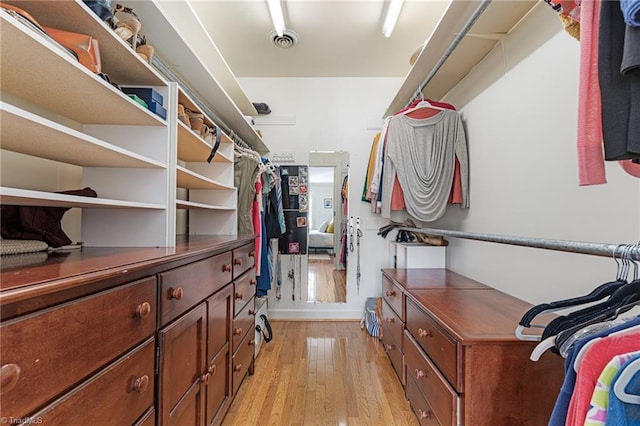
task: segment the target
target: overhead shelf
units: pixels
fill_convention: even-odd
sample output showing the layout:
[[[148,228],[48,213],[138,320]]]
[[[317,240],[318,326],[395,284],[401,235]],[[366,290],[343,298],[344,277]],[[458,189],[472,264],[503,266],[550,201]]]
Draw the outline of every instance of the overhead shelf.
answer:
[[[477,0],[452,0],[417,58],[396,95],[385,112],[384,117],[391,115],[406,106],[422,86],[422,94],[425,98],[440,100],[452,89],[499,43],[501,39],[509,34],[518,24],[539,2],[534,0],[507,0],[503,1]]]
[[[194,50],[183,34],[179,32],[173,23],[174,17],[182,16],[193,12],[185,2],[170,2],[150,1],[135,3],[135,12],[143,23],[143,32],[149,43],[154,46],[156,53],[171,70],[175,74],[181,78],[205,105],[209,109],[230,129],[253,149],[262,154],[267,154],[269,150],[254,129],[245,118],[245,114],[241,111],[214,75],[207,62],[201,57],[206,54]],[[211,49],[216,46],[212,44]]]
[[[21,189],[4,187],[0,187],[0,204],[5,205],[37,206],[48,207],[61,207],[72,208],[76,207],[89,208],[119,208],[130,209],[134,208],[163,210],[167,207],[161,204],[145,203],[121,200],[88,197]]]
[[[178,120],[178,157],[181,161],[192,162],[201,162],[206,161],[211,152],[212,147],[206,143],[203,139],[181,122]],[[212,161],[215,162],[233,163],[233,159],[225,155],[218,149]],[[232,143],[228,137],[223,133],[221,140],[221,144],[226,143]]]
[[[234,187],[220,183],[202,176],[181,166],[177,166],[177,188],[196,189],[218,189],[235,190]]]
[[[220,210],[229,211],[233,211],[237,208],[234,206],[229,206],[213,205],[194,202],[190,201],[181,200],[177,199],[176,202],[176,208],[180,209],[197,210],[195,209],[208,210],[214,210],[218,211]]]

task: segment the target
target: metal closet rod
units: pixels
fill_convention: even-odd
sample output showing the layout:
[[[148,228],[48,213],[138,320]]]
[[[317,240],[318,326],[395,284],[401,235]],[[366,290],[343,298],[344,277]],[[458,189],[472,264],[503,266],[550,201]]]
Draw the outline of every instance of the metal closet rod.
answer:
[[[430,235],[439,235],[457,238],[466,239],[520,246],[537,248],[567,252],[600,256],[607,257],[615,257],[619,259],[624,253],[632,260],[640,260],[640,246],[637,244],[609,244],[549,239],[526,237],[481,233],[429,228],[398,227],[397,229],[402,230],[424,233]]]
[[[481,2],[469,18],[465,23],[461,30],[450,44],[426,77],[418,87],[413,96],[405,106],[405,108],[412,103],[413,100],[423,97],[422,92],[426,86],[428,84],[458,45],[470,30],[478,19],[490,4],[492,0],[482,0]]]

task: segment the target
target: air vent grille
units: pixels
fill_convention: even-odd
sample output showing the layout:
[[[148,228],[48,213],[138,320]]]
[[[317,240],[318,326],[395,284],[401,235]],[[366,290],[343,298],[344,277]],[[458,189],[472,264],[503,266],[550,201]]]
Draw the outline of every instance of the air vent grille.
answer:
[[[294,32],[290,30],[285,30],[282,36],[278,36],[274,31],[269,34],[270,41],[277,47],[285,49],[290,48],[294,46],[298,43],[298,35]]]

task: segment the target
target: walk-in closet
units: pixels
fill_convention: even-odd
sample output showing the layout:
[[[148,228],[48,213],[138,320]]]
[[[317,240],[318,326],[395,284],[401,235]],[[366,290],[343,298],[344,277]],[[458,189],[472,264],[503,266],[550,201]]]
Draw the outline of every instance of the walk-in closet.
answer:
[[[0,14],[0,423],[58,425],[260,426],[264,425],[593,426],[640,426],[640,0],[122,0],[2,0]]]

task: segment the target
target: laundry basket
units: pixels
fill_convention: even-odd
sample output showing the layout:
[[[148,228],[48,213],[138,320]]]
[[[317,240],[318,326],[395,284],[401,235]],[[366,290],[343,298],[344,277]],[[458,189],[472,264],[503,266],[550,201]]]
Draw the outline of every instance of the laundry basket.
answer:
[[[381,337],[381,331],[379,314],[381,306],[381,298],[377,297],[366,298],[364,316],[361,322],[361,327],[366,328],[370,335],[374,337]]]

